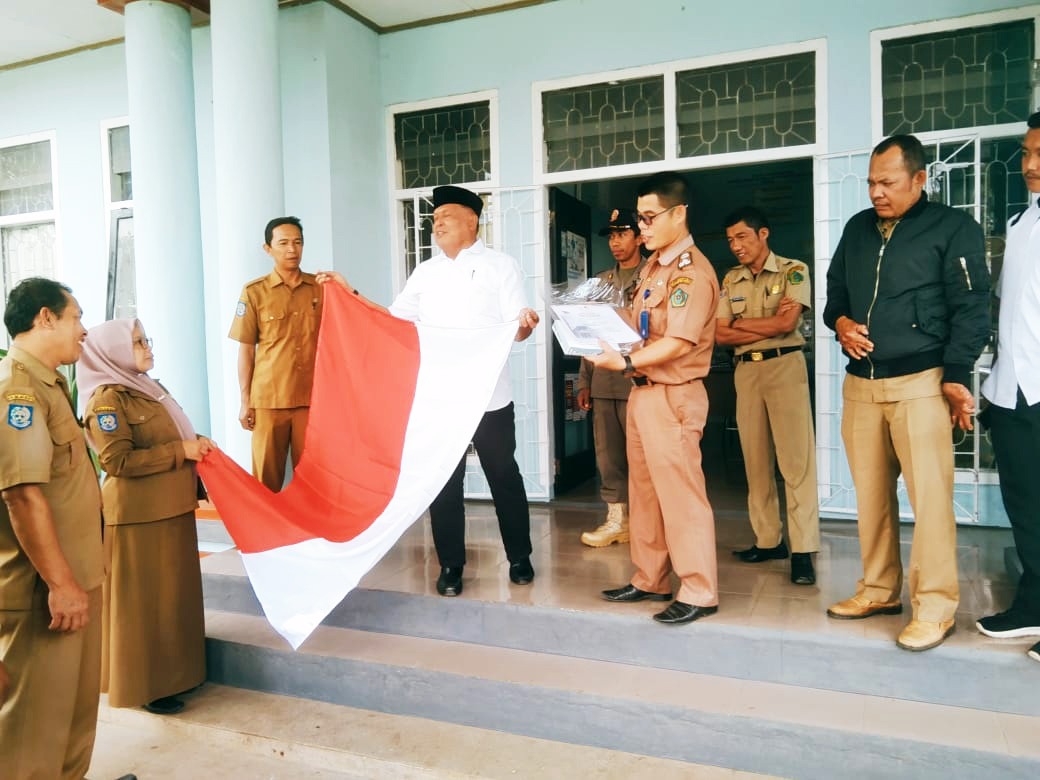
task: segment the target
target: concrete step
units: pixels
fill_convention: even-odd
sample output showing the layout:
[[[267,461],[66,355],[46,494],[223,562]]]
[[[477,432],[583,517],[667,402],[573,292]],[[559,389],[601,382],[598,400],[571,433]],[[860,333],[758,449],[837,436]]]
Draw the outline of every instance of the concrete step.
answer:
[[[102,703],[91,778],[110,778],[132,771],[143,779],[214,777],[296,779],[309,778],[393,778],[397,780],[461,780],[471,778],[575,778],[681,780],[768,780],[765,776],[642,756],[611,750],[583,747],[405,716],[380,713],[309,700],[211,684],[186,697],[187,709],[175,716],[154,716],[141,709],[113,709]]]
[[[217,683],[347,706],[671,760],[812,780],[842,776],[861,778],[1035,778],[1040,775],[1040,717],[944,705],[765,681],[746,668],[743,677],[520,650],[471,641],[456,641],[323,625],[295,654],[259,615],[207,610],[209,677]],[[719,665],[721,648],[727,646],[748,660],[740,645],[760,641],[753,631],[706,639],[699,623],[696,631],[669,632],[685,655],[671,649],[676,666]],[[582,635],[582,622],[543,637],[526,609],[518,621],[530,641],[571,647],[566,635]],[[816,665],[834,669],[828,657],[842,649],[815,646]],[[523,772],[525,776],[573,777],[589,775]],[[640,624],[644,642],[656,643],[644,619]],[[618,632],[627,632],[625,621],[616,618],[608,624]],[[773,646],[760,659],[784,654],[784,647]],[[606,628],[603,624],[594,644],[605,646]],[[944,684],[955,688],[963,682],[952,677]],[[633,637],[624,636],[622,645],[634,647]],[[407,609],[400,625],[417,612]]]
[[[326,618],[325,626],[533,651],[539,653],[771,683],[1032,716],[1040,716],[1040,676],[1021,642],[999,642],[980,638],[970,618],[959,616],[958,632],[940,648],[916,655],[897,649],[893,640],[906,616],[879,616],[866,621],[832,621],[831,632],[823,635],[813,630],[819,618],[807,625],[780,617],[767,626],[750,624],[728,616],[724,605],[719,614],[691,626],[668,628],[649,623],[646,604],[612,605],[608,611],[579,610],[465,598],[450,599],[388,590],[358,588]],[[263,614],[234,552],[208,558],[203,580],[207,608],[251,616]],[[887,630],[867,636],[864,628]]]

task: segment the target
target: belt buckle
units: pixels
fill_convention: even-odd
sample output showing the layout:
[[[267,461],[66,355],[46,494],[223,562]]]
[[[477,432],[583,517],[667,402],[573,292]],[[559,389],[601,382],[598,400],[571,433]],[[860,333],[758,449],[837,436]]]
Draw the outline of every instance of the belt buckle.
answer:
[[[759,362],[763,360],[764,356],[763,352],[759,351],[751,351],[750,354],[750,358],[752,362]]]

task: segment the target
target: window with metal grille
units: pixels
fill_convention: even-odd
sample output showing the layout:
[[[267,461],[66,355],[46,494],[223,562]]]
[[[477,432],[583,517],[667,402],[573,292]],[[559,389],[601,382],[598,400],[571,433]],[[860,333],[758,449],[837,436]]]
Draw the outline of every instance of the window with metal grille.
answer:
[[[431,188],[438,185],[483,182],[491,179],[490,105],[488,100],[400,113],[394,116],[394,124],[397,167],[397,189]]]

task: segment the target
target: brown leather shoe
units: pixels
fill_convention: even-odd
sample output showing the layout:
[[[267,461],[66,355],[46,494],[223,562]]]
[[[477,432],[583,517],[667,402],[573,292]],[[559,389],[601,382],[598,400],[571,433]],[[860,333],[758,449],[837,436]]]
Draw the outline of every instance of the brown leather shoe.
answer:
[[[955,621],[952,619],[940,622],[934,622],[922,621],[914,619],[903,629],[897,640],[897,644],[900,648],[913,652],[918,652],[931,649],[943,643],[955,630]]]
[[[839,619],[863,619],[878,614],[901,614],[903,605],[897,600],[889,602],[874,602],[859,595],[832,605],[826,612],[829,617]]]

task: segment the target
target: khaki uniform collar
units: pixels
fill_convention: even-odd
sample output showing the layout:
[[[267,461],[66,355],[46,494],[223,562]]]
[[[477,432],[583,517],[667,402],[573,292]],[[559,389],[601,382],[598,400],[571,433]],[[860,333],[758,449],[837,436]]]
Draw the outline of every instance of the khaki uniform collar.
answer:
[[[285,283],[275,270],[272,270],[268,276],[265,279],[268,288],[273,288],[280,285],[284,285]],[[306,272],[301,272],[301,277],[300,284],[314,284],[314,279],[313,275]]]
[[[778,261],[774,252],[770,251],[761,271],[768,271],[774,273],[779,273],[780,269]],[[736,269],[735,281],[746,280],[753,280],[756,278],[748,266],[741,265]]]
[[[658,253],[656,256],[656,262],[662,266],[667,266],[684,252],[695,245],[692,235],[688,234],[686,237],[673,247],[669,248],[667,254]]]
[[[17,345],[12,344],[7,354],[14,360],[22,364],[31,375],[36,379],[48,385],[52,386],[56,385],[61,378],[57,371],[47,367],[32,354]]]

